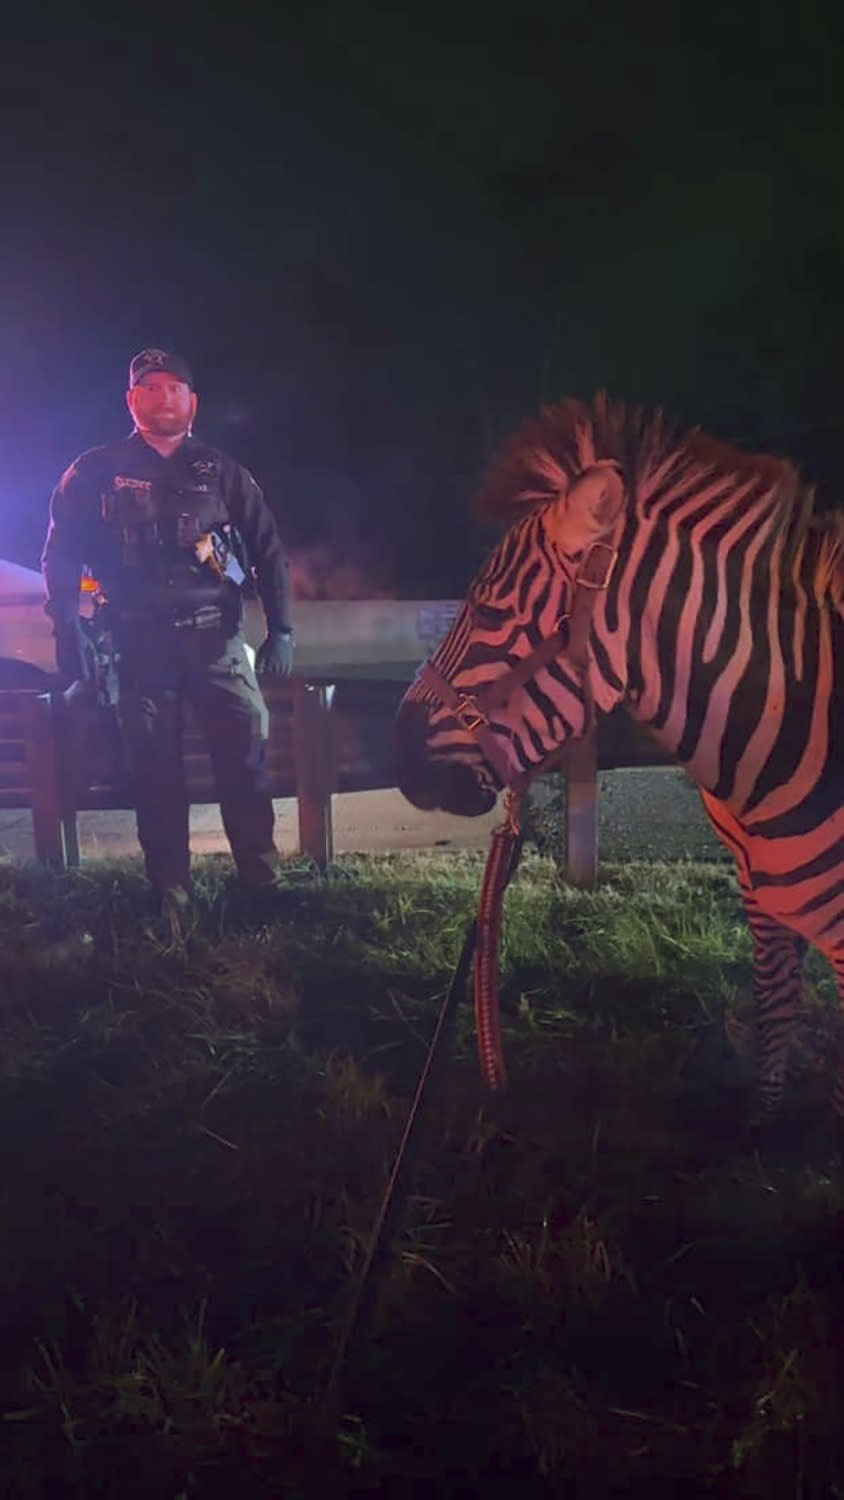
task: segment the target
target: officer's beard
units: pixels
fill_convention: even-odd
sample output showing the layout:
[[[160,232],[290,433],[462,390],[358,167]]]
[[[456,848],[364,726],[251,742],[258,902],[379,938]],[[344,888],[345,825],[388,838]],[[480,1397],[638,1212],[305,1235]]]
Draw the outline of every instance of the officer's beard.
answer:
[[[186,424],[184,416],[163,414],[154,418],[147,418],[142,426],[136,423],[136,429],[142,437],[148,435],[154,438],[178,439],[192,435],[190,422]]]

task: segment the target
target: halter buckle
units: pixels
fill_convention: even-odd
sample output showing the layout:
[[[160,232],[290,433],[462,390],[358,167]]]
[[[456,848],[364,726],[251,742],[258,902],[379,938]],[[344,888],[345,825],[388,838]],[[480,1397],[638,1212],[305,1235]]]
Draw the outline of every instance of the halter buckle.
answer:
[[[601,591],[607,587],[612,575],[618,555],[618,550],[608,543],[601,541],[596,541],[591,544],[587,553],[581,564],[575,580],[576,585],[592,590]],[[604,568],[603,576],[595,581],[586,575],[588,567],[593,556],[599,549],[608,554]]]
[[[463,728],[469,732],[473,732],[483,725],[487,725],[489,721],[474,695],[461,694],[457,705],[454,711],[456,717]]]

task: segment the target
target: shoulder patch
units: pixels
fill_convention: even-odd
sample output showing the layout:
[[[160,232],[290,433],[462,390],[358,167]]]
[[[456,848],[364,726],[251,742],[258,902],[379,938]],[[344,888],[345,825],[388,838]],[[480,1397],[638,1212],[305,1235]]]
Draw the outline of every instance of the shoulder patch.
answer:
[[[101,476],[109,466],[110,456],[125,448],[125,443],[102,445],[85,450],[71,463],[61,476],[56,487],[57,493],[62,493],[74,479],[79,478],[88,482],[98,482]]]

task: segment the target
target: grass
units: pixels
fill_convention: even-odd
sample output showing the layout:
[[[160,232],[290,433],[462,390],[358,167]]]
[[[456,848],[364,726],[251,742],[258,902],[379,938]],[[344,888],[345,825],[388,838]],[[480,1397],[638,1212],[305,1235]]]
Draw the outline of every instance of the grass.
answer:
[[[512,1494],[841,1495],[842,1182],[828,1108],[834,1005],[832,981],[820,959],[810,963],[790,1096],[779,1137],[760,1139],[748,1129],[753,1075],[745,1050],[750,946],[733,880],[725,865],[608,867],[594,894],[567,888],[549,860],[528,852],[506,899],[502,964],[503,1033],[511,1088],[490,1098],[479,1083],[470,1006],[462,1008],[451,1065],[415,1166],[409,1202],[381,1282],[375,1311],[352,1351],[339,1405],[324,1399],[332,1360],[436,1017],[478,895],[480,858],[445,853],[343,859],[323,879],[308,863],[291,861],[271,899],[249,903],[223,860],[199,861],[197,911],[186,935],[160,933],[135,864],[100,864],[67,875],[0,867],[0,1136],[4,1232],[0,1254],[0,1494],[12,1496],[273,1496]]]

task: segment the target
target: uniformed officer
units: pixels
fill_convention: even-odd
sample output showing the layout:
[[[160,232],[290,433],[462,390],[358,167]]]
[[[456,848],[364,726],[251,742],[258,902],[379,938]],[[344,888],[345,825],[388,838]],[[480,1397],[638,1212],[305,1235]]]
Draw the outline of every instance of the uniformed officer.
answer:
[[[92,639],[79,611],[82,571],[96,578],[103,604],[98,624],[107,623],[115,648],[118,717],[136,806],[138,834],[150,879],[170,911],[185,904],[190,887],[189,808],[182,763],[182,709],[188,698],[206,736],[226,833],[241,878],[255,886],[271,884],[278,863],[266,766],[268,716],[255,674],[289,674],[293,653],[287,561],[274,519],[253,476],[230,457],[192,436],[197,400],[192,374],[182,357],[159,349],[145,349],[131,360],[127,401],[135,431],[125,440],[87,451],[66,470],[54,491],[42,563],[47,593],[46,612],[53,618],[58,671],[66,683],[92,679]],[[253,577],[264,609],[267,632],[252,669],[242,631],[242,585]]]

